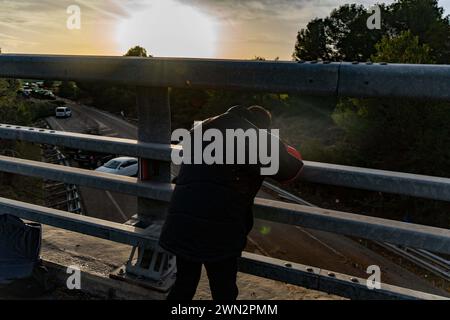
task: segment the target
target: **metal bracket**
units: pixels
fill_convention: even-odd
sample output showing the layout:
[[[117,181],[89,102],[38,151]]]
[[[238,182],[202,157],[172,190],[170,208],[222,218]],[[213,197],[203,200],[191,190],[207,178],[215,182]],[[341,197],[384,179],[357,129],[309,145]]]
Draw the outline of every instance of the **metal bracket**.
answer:
[[[137,246],[133,246],[129,257],[125,265],[121,267],[110,275],[111,278],[127,281],[141,286],[163,292],[168,292],[175,282],[176,264],[176,258],[165,250],[156,245],[155,247],[143,249]],[[161,224],[154,224],[145,229],[149,234],[160,234]],[[136,220],[136,215],[125,224],[137,226],[141,223]]]

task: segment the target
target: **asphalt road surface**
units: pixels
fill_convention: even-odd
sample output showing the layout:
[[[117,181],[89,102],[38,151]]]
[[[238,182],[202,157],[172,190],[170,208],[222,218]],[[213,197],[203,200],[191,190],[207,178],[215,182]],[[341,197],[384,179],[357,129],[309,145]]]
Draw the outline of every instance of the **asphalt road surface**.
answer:
[[[344,236],[256,219],[253,230],[250,235],[247,250],[269,256],[359,277],[368,278],[367,267],[371,265],[378,265],[381,269],[381,281],[387,283],[426,292],[444,295],[449,295],[442,290],[434,287],[427,281],[421,277],[401,267],[377,253],[368,249],[357,242]],[[47,119],[51,127],[56,130],[84,133],[95,128],[102,135],[107,136],[137,139],[137,127],[112,114],[66,100],[67,104],[72,108],[73,116],[67,119],[58,119],[51,117]],[[99,218],[117,222],[125,222],[137,212],[137,201],[136,197],[84,187],[80,187],[84,210],[85,214]],[[261,190],[259,197],[275,198],[270,194]]]

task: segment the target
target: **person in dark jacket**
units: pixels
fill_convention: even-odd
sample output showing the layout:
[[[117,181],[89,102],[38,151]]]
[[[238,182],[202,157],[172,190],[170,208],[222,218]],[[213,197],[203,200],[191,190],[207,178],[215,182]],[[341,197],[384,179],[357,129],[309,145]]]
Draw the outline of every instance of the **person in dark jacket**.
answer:
[[[161,247],[176,256],[177,266],[176,282],[168,296],[167,300],[193,300],[200,277],[202,265],[205,265],[213,300],[235,300],[238,295],[236,279],[238,269],[237,262],[247,243],[247,237],[253,226],[253,217],[252,208],[255,197],[265,177],[260,174],[262,165],[258,162],[257,164],[190,164],[182,163],[180,169],[164,226],[159,241]],[[202,130],[217,129],[225,135],[225,129],[269,129],[271,125],[271,113],[259,106],[246,107],[236,106],[231,108],[225,113],[202,122]],[[285,144],[277,138],[279,142],[279,171],[270,177],[283,183],[297,178],[303,166],[299,152]],[[249,152],[249,147],[247,142],[245,151]],[[204,148],[208,143],[202,143]]]

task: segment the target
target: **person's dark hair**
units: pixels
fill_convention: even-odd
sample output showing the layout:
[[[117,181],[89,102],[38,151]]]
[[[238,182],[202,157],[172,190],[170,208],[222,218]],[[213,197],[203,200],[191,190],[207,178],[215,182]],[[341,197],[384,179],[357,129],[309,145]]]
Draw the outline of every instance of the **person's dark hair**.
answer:
[[[268,129],[271,127],[272,121],[272,116],[270,112],[266,109],[260,106],[254,105],[256,106],[251,106],[247,108],[250,111],[251,117],[250,121],[254,123],[258,128],[264,129]]]

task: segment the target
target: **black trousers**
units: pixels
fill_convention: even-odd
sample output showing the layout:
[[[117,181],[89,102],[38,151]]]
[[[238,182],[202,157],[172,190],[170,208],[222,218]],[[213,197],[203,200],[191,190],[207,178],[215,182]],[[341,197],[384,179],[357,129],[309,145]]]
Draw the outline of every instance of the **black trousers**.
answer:
[[[176,262],[177,266],[176,281],[172,289],[167,298],[167,300],[192,300],[195,294],[201,275],[202,264],[204,264],[206,269],[213,300],[236,300],[238,293],[238,289],[236,283],[237,271],[237,257],[232,258],[216,262],[195,262],[178,257],[177,256]]]

